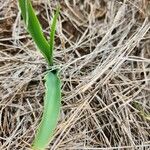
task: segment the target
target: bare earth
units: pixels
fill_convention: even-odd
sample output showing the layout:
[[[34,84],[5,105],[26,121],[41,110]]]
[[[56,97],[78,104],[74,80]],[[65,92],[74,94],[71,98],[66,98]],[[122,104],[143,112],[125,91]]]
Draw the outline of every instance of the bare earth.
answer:
[[[87,149],[116,150],[150,150],[150,0],[58,0],[37,0],[33,0],[32,2],[42,26],[44,33],[48,40],[51,21],[52,16],[57,4],[60,3],[61,7],[60,17],[58,21],[55,45],[54,59],[55,67],[60,69],[59,75],[62,81],[62,100],[61,115],[51,143],[48,150],[68,150],[72,149],[79,150]],[[18,7],[17,0],[1,0],[0,3],[0,150],[29,150],[42,114],[43,107],[44,87],[44,77],[47,66],[45,61],[27,32],[20,14]]]

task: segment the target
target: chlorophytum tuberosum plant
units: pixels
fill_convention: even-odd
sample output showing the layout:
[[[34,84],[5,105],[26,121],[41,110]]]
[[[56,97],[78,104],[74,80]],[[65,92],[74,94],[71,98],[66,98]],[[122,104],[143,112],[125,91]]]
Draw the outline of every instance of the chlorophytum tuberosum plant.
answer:
[[[36,133],[35,138],[32,144],[32,149],[37,150],[44,150],[47,146],[51,140],[54,131],[57,124],[58,119],[60,111],[61,101],[61,89],[60,80],[58,76],[57,70],[56,69],[51,71],[50,70],[48,71],[47,72],[44,78],[45,80],[45,86],[46,90],[45,91],[44,104],[44,108],[42,118],[39,126]],[[58,7],[54,16],[53,19],[51,27],[50,39],[49,41],[45,38],[40,24],[37,17],[36,18],[35,11],[34,11],[30,0],[18,0],[19,2],[19,6],[24,21],[27,29],[34,41],[36,45],[46,60],[48,64],[48,67],[51,68],[53,64],[53,59],[54,39],[57,19],[59,14],[59,7]]]

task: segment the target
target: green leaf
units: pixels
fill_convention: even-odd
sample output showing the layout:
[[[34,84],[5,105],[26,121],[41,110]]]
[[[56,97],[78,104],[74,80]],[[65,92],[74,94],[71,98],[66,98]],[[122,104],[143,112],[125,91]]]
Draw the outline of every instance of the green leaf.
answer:
[[[50,51],[52,58],[53,56],[54,42],[54,40],[56,29],[57,19],[59,15],[60,7],[59,5],[56,10],[56,12],[53,18],[52,25],[51,26],[50,39],[49,43],[50,45]]]
[[[44,101],[44,110],[41,122],[39,128],[38,127],[37,133],[35,139],[33,143],[33,147],[31,147],[35,150],[44,150],[49,143],[53,135],[53,133],[57,124],[58,119],[60,111],[61,101],[61,87],[60,80],[57,75],[57,71],[49,71],[45,76],[45,85],[46,89]]]
[[[50,66],[52,64],[51,60],[52,62],[52,55],[51,57],[50,47],[48,42],[45,38],[43,34],[41,26],[36,16],[32,6],[30,0],[19,0],[19,6],[21,10],[22,16],[24,20],[27,27],[28,32],[30,33],[34,41],[41,52],[47,61]]]

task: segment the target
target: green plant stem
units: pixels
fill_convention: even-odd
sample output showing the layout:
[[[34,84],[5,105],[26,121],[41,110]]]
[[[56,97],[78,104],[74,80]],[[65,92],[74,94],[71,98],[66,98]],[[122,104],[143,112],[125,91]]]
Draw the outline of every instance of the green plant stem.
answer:
[[[51,139],[55,128],[57,124],[58,119],[60,111],[61,101],[61,87],[60,80],[57,75],[57,71],[49,71],[45,76],[45,85],[46,89],[44,101],[44,109],[42,119],[39,127],[35,138],[33,142],[33,147],[31,147],[35,150],[44,150],[49,143]]]

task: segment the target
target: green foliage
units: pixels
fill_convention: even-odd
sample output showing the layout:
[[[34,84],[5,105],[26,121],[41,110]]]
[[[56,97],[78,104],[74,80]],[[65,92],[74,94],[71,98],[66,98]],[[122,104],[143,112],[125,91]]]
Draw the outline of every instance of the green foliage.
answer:
[[[33,143],[33,150],[34,148],[37,150],[37,149],[42,150],[46,147],[49,142],[50,141],[53,134],[53,132],[57,124],[59,114],[60,110],[61,103],[60,98],[61,100],[61,92],[60,94],[61,89],[60,80],[57,75],[56,71],[49,71],[45,76],[45,85],[46,89],[44,101],[44,110],[41,122],[36,135],[35,139]]]
[[[55,127],[56,127],[59,115],[61,103],[61,91],[60,80],[55,69],[54,71],[49,71],[48,72],[45,76],[45,86],[46,88],[44,102],[44,109],[42,119],[38,129],[37,128],[37,133],[34,140],[32,145],[33,147],[32,148],[36,150],[44,150],[49,143],[52,137]],[[19,6],[21,10],[22,16],[25,22],[27,29],[40,51],[41,52],[48,63],[49,67],[53,65],[53,57],[54,41],[56,26],[57,19],[59,14],[59,6],[57,9],[53,19],[52,24],[50,36],[50,41],[46,40],[42,31],[41,26],[36,16],[31,4],[30,0],[18,0],[19,2]]]
[[[60,7],[57,7],[57,9],[52,22],[50,35],[50,39],[49,43],[50,47],[50,53],[53,58],[54,41],[55,33],[56,29],[57,19],[59,15],[59,11]],[[53,63],[52,59],[51,62]]]
[[[59,7],[57,8],[56,13],[52,22],[52,25],[50,37],[50,42],[47,41],[43,34],[41,26],[36,16],[32,6],[30,0],[19,0],[19,6],[21,10],[21,13],[26,25],[28,31],[32,37],[34,41],[48,63],[50,65],[54,64],[53,63],[52,58],[53,60],[52,56],[54,45],[54,39],[56,27],[56,24],[59,13]]]

